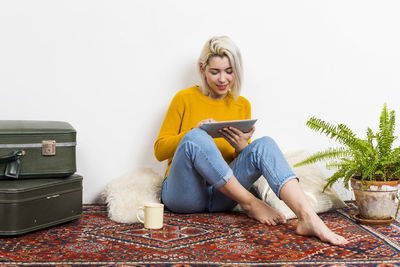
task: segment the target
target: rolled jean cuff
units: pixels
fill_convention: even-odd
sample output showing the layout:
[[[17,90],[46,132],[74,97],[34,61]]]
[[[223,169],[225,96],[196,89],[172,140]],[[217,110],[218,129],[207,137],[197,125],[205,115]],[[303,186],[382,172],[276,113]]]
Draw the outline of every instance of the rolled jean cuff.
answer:
[[[280,197],[280,193],[283,186],[288,182],[293,179],[297,179],[298,182],[299,180],[299,178],[297,176],[293,175],[294,176],[290,176],[283,180],[283,181],[278,189],[277,193],[276,191],[276,195],[277,195],[279,199],[281,199]]]
[[[212,185],[213,187],[218,188],[226,184],[230,179],[233,175],[233,173],[232,169],[229,168],[228,173],[221,179],[216,183]]]

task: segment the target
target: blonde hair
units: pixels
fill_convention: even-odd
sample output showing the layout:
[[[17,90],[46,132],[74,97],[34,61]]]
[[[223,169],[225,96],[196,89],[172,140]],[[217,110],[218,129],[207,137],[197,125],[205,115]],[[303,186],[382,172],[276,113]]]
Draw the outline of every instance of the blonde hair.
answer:
[[[206,77],[202,73],[200,67],[202,66],[204,70],[209,62],[210,58],[217,56],[221,57],[226,56],[229,58],[235,77],[231,87],[231,92],[235,100],[237,99],[241,92],[242,78],[243,73],[242,62],[241,54],[238,48],[231,39],[227,36],[216,36],[209,39],[205,44],[198,60],[198,69],[201,79],[201,85],[200,89],[203,94],[208,95],[211,90],[207,82]]]

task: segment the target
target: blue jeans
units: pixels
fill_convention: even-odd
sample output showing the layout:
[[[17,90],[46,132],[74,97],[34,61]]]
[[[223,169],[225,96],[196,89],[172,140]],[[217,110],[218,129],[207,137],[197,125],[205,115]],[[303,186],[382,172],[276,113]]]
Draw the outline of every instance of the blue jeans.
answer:
[[[260,138],[250,143],[238,156],[235,160],[228,165],[212,139],[204,130],[198,129],[193,129],[186,134],[178,146],[173,159],[169,173],[162,186],[162,201],[168,209],[174,212],[183,213],[226,211],[232,209],[237,203],[219,191],[218,188],[226,184],[232,176],[234,174],[238,181],[247,189],[262,175],[265,177],[272,190],[279,197],[280,191],[283,185],[290,180],[296,177],[288,164],[279,148],[272,138],[266,137]]]

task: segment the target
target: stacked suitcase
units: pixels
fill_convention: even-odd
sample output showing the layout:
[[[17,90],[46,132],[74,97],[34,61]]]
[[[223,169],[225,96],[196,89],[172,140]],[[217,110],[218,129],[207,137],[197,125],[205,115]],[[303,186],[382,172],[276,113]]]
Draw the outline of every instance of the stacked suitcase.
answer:
[[[0,236],[19,235],[76,219],[82,216],[82,176],[75,174],[76,168],[75,152],[76,144],[76,131],[71,125],[65,122],[43,121],[0,121]]]

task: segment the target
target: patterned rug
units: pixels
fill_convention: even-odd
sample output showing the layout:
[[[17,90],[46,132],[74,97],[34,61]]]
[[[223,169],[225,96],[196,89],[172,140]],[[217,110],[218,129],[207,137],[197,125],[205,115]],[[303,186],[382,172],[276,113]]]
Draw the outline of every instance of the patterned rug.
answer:
[[[93,205],[85,205],[82,219],[33,233],[15,237],[0,237],[0,266],[45,265],[81,266],[86,265],[136,265],[192,266],[197,265],[236,266],[241,265],[310,266],[347,266],[400,266],[400,224],[395,222],[388,226],[363,226],[356,223],[349,215],[357,213],[354,204],[349,202],[349,208],[320,215],[332,230],[350,239],[351,243],[342,248],[323,243],[315,238],[295,235],[296,220],[290,220],[287,224],[279,226],[265,226],[240,213],[203,213],[188,215],[165,213],[163,229],[150,231],[143,228],[141,224],[117,224],[108,219],[105,206]]]

